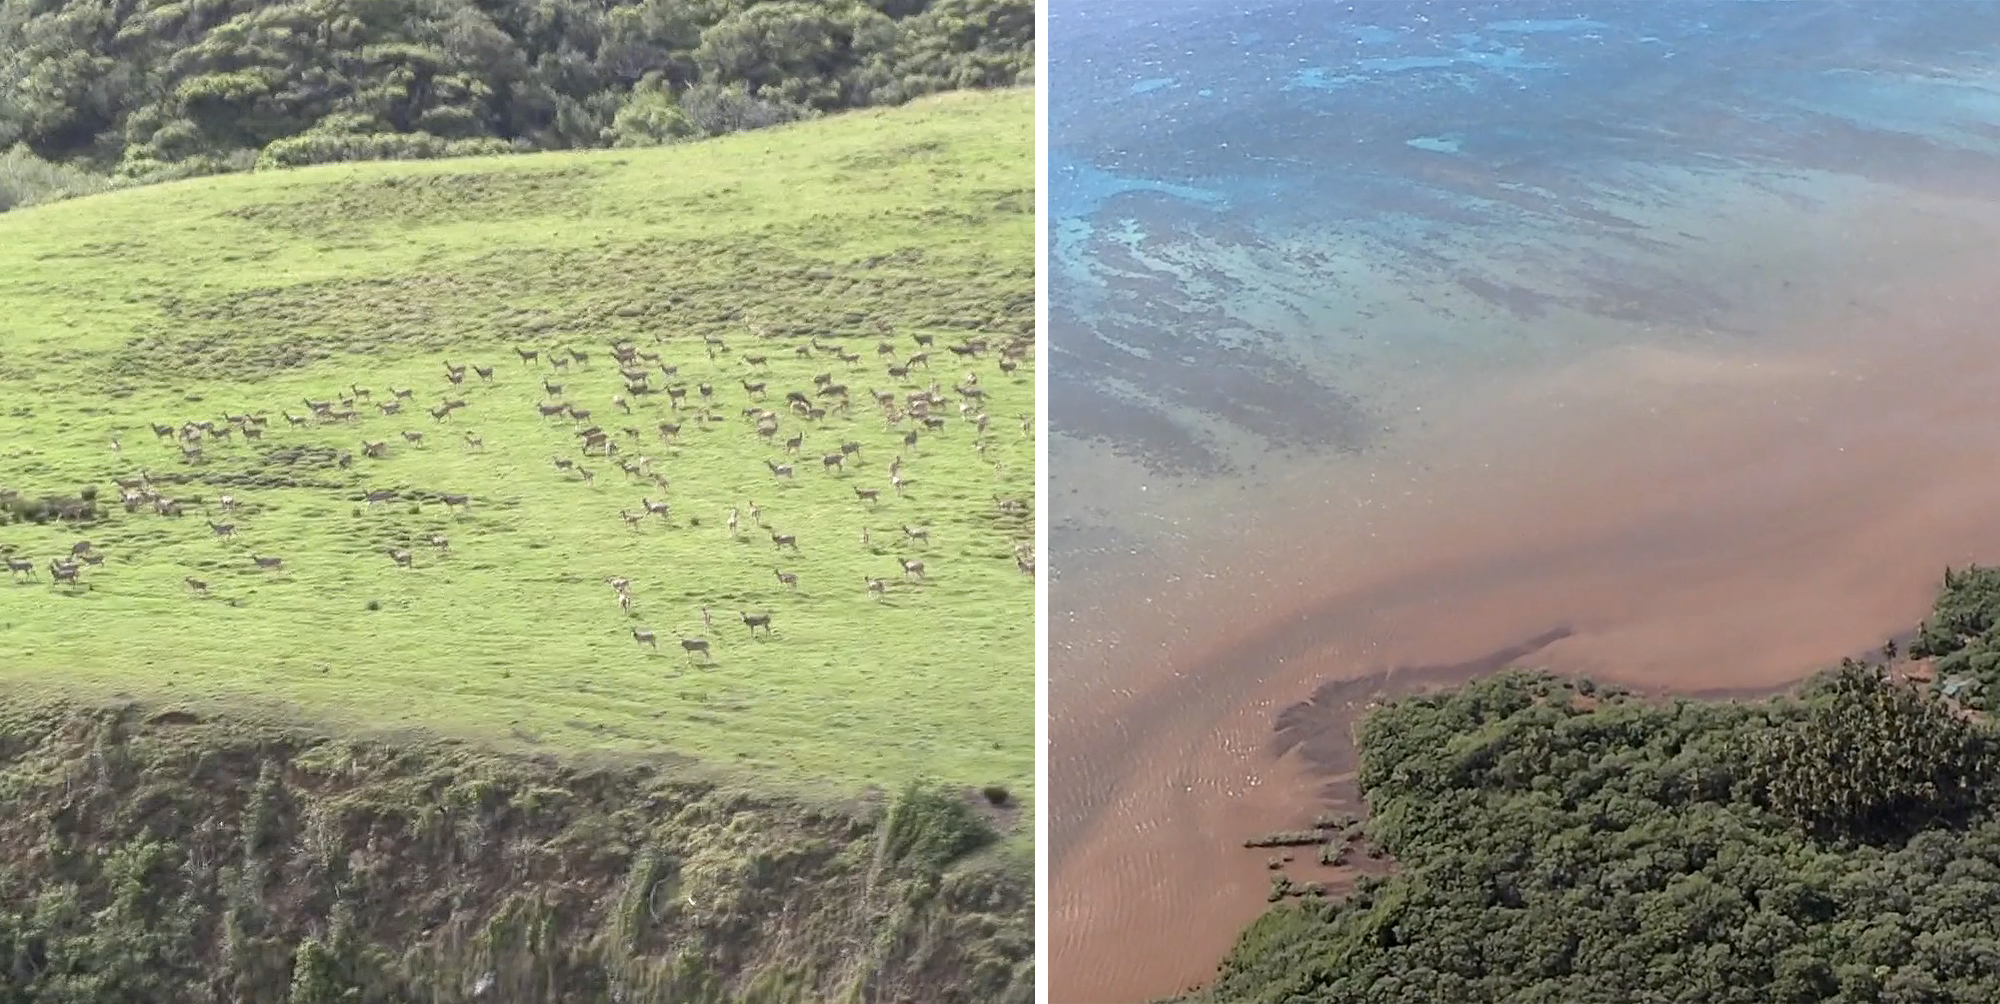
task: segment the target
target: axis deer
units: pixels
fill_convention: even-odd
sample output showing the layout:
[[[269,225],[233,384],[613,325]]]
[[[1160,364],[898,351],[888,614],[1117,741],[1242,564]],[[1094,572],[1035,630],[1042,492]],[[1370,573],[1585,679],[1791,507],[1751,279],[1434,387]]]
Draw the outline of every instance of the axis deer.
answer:
[[[440,493],[440,500],[450,509],[469,509],[469,495],[457,493]]]
[[[259,556],[253,552],[250,557],[254,564],[261,569],[277,570],[283,566],[283,560],[277,557]]]
[[[399,493],[395,490],[389,489],[381,489],[367,492],[364,497],[364,502],[371,506],[396,499]]]
[[[924,563],[919,560],[908,559],[899,557],[899,562],[907,578],[924,579]]]
[[[491,383],[494,378],[495,368],[490,366],[481,366],[473,363],[473,370],[484,382]]]
[[[218,524],[212,521],[207,521],[210,528],[218,537],[230,538],[236,536],[236,528],[234,524]]]
[[[628,526],[636,531],[639,528],[640,524],[645,518],[643,514],[632,514],[627,510],[620,508],[619,515]]]
[[[801,432],[790,437],[784,441],[784,447],[787,452],[793,454],[799,453],[802,447],[803,433]]]
[[[659,424],[658,429],[664,442],[672,443],[678,436],[682,427],[681,423],[663,422]]]
[[[435,420],[441,423],[447,419],[451,413],[452,409],[444,406],[428,409]]]
[[[633,601],[631,597],[628,593],[620,592],[616,594],[616,601],[623,612],[629,616],[633,616]]]
[[[401,400],[409,400],[413,401],[415,392],[414,387],[398,388],[390,387],[389,389],[393,398]]]
[[[630,630],[636,644],[643,644],[652,648],[657,649],[656,637],[653,631],[634,627]]]
[[[584,481],[588,485],[594,486],[595,472],[589,469],[578,466],[573,469]]]
[[[391,401],[378,404],[377,407],[381,414],[386,417],[399,415],[402,410],[402,403],[399,401]]]
[[[874,504],[879,502],[879,489],[865,489],[855,486],[854,491],[858,499],[866,503]]]
[[[395,548],[389,548],[386,552],[397,565],[407,568],[413,567],[413,554],[409,549]]]
[[[559,397],[563,395],[565,385],[551,382],[545,378],[542,384],[547,394],[551,397]]]
[[[425,435],[421,432],[406,430],[402,432],[402,436],[407,442],[419,447],[422,447]]]
[[[731,507],[726,523],[728,530],[733,537],[737,535],[739,523],[739,515],[737,507]]]
[[[757,628],[762,627],[767,635],[770,633],[771,616],[768,612],[754,615],[747,612],[740,612],[741,617],[752,636],[756,633]]]
[[[768,366],[768,356],[761,354],[746,354],[741,358],[749,365],[755,368],[764,368]]]
[[[907,540],[912,541],[922,541],[927,544],[929,543],[929,536],[927,528],[913,527],[905,523],[902,528]]]
[[[824,470],[839,469],[844,472],[845,454],[837,452],[823,455],[821,460]]]
[[[929,347],[934,345],[934,335],[926,334],[913,334],[913,338],[919,347]]]
[[[574,461],[569,458],[554,455],[551,459],[554,466],[560,471],[569,471],[574,469]]]
[[[754,398],[761,399],[766,395],[766,381],[760,381],[753,382],[746,380],[741,381],[741,382],[747,393]]]
[[[589,421],[592,415],[592,411],[585,409],[580,409],[572,406],[568,408],[568,415],[576,422],[584,422]]]
[[[524,365],[535,363],[539,360],[540,354],[540,350],[525,350],[517,347],[513,349]]]
[[[429,543],[440,551],[448,551],[450,546],[450,541],[447,535],[441,534],[434,534],[429,537]]]
[[[885,580],[880,578],[868,577],[866,581],[867,589],[878,602],[885,599],[887,584]]]
[[[7,563],[10,573],[16,576],[25,576],[30,579],[38,577],[34,561],[30,559],[20,559],[8,558]]]
[[[860,530],[860,540],[861,546],[864,550],[871,548],[871,539],[869,529],[864,525]]]
[[[794,573],[788,573],[778,569],[774,568],[774,574],[780,584],[795,590],[798,586],[798,576]]]
[[[712,661],[709,643],[706,639],[679,637],[680,644],[683,649],[692,659],[695,653],[699,653],[705,661]]]
[[[712,629],[712,620],[710,610],[703,604],[699,609],[699,615],[705,629]]]
[[[483,450],[485,446],[482,435],[481,436],[468,431],[464,433],[465,441],[468,447],[475,450]]]
[[[648,498],[642,498],[642,504],[648,515],[658,515],[665,519],[669,519],[669,505],[664,502],[654,503]]]
[[[193,577],[186,577],[184,581],[187,587],[194,593],[200,595],[207,595],[209,591],[209,586],[207,582]]]
[[[81,566],[77,564],[51,561],[50,570],[53,582],[64,583],[75,585],[80,584],[80,577]]]
[[[791,478],[793,474],[793,468],[789,465],[781,465],[767,459],[766,462],[767,466],[774,477]]]
[[[768,531],[775,548],[791,547],[796,553],[798,548],[794,534],[780,534],[773,530]]]

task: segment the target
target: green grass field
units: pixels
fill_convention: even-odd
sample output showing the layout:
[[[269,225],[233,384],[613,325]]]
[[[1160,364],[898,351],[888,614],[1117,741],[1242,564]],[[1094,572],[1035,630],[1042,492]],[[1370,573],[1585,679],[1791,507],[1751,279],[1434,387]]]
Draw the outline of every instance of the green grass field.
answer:
[[[678,148],[337,167],[190,181],[0,215],[0,486],[28,500],[98,491],[99,519],[0,525],[0,547],[37,568],[0,591],[0,680],[223,709],[261,708],[366,730],[424,729],[538,751],[669,753],[791,784],[891,784],[920,774],[1032,796],[1033,578],[1016,567],[1014,546],[1033,537],[1033,351],[1003,373],[1001,348],[1033,340],[1033,98],[1029,91],[952,96]],[[150,426],[268,415],[261,441],[209,439],[197,464]],[[687,386],[687,406],[628,393],[610,346],[622,340],[649,354],[652,387]],[[888,419],[869,390],[894,391],[898,404],[936,380],[942,428]],[[816,392],[816,374],[848,386],[852,409],[815,421],[786,408],[786,391]],[[185,516],[123,506],[115,482],[143,473]],[[54,583],[48,564],[86,538],[106,560],[82,568],[83,589]],[[359,420],[286,420],[364,387]],[[917,335],[933,336],[930,366],[893,378],[884,365],[918,352]],[[584,457],[576,429],[600,424],[621,452]],[[493,366],[494,379],[448,384],[445,364]],[[567,401],[592,413],[587,422],[541,416],[541,401]],[[780,432],[768,442],[754,431],[750,406],[778,412]],[[751,503],[798,548],[779,549],[750,516]],[[712,665],[683,653],[676,634],[709,639]],[[399,416],[380,414],[393,386],[416,391]],[[751,636],[738,612],[770,612],[772,631]],[[841,472],[821,468],[844,441],[861,445]],[[555,347],[591,358],[559,372],[546,361]],[[619,607],[609,577],[629,577],[633,610]],[[643,455],[666,485],[620,470]],[[627,526],[646,496],[671,508]],[[441,422],[427,410],[454,396],[468,403]],[[592,483],[554,466],[559,455],[595,472]],[[972,338],[991,346],[975,358],[946,351]],[[904,576],[899,556],[923,561],[924,580]],[[465,513],[438,501],[453,492],[471,496]],[[861,358],[797,352],[815,342]],[[656,633],[657,651],[634,641],[633,626]],[[766,461],[794,464],[794,478],[774,478]],[[282,570],[259,569],[251,554],[281,557]],[[364,456],[363,441],[387,441],[385,458]],[[363,496],[384,488],[401,498],[369,506]],[[754,399],[742,380],[764,380],[769,398]],[[928,542],[905,540],[904,524],[928,529]],[[971,372],[984,400],[958,393]],[[900,496],[888,470],[902,456]]]

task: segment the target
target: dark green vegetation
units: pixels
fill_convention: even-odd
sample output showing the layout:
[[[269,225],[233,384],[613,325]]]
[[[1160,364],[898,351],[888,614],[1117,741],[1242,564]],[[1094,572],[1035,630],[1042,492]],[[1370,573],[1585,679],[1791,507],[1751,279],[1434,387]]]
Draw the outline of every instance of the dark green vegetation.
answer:
[[[1395,875],[1361,880],[1350,898],[1289,900],[1252,924],[1201,999],[1219,1002],[1664,1002],[1980,1004],[2000,999],[2000,826],[1995,726],[1932,688],[1850,659],[1788,696],[1760,702],[1659,701],[1537,673],[1507,672],[1444,694],[1404,699],[1372,715],[1361,728],[1361,783],[1371,807],[1366,836],[1399,864]],[[1948,659],[1992,648],[1997,572],[1978,568],[1951,574],[1916,648]],[[1976,653],[1959,660],[1969,673],[1992,671]]]
[[[1022,1002],[1033,1000],[1032,869],[1024,848],[991,848],[991,828],[960,798],[916,785],[894,797],[813,809],[627,766],[583,767],[483,755],[446,743],[387,745],[336,741],[191,715],[0,704],[0,1003],[229,1002],[296,1004],[481,1001],[790,1004],[809,1001]]]
[[[668,143],[775,124],[845,109],[893,104],[942,90],[1012,86],[1032,81],[1034,10],[1032,0],[640,0],[493,0],[139,0],[0,0],[0,151],[16,150],[0,161],[0,209],[93,191],[116,179],[143,182],[268,166]]]
[[[1990,713],[2000,709],[2000,568],[1976,566],[1946,573],[1942,597],[1932,617],[1925,622],[1909,646],[1910,657],[1934,659],[1934,674],[1939,690],[1971,708]]]

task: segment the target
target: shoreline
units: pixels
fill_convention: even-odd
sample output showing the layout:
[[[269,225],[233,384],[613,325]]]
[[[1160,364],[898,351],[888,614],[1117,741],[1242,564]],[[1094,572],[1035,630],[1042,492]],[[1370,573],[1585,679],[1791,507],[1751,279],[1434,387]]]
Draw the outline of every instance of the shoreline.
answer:
[[[1146,1000],[1201,981],[1264,902],[1268,872],[1254,855],[1216,855],[1251,835],[1294,827],[1322,806],[1323,779],[1268,750],[1274,718],[1328,681],[1378,676],[1370,667],[1462,664],[1566,622],[1572,629],[1534,657],[1554,670],[1661,693],[1787,685],[1920,619],[1940,568],[2000,552],[2000,530],[1981,514],[2000,509],[2000,474],[1981,474],[1978,444],[2000,420],[2000,372],[1979,331],[2000,305],[1961,228],[1925,244],[1935,200],[1911,197],[1915,210],[1853,254],[1846,286],[1865,304],[1791,310],[1783,337],[1734,351],[1614,350],[1431,409],[1416,448],[1321,466],[1285,485],[1256,489],[1256,510],[1234,512],[1225,529],[1193,524],[1202,506],[1243,492],[1242,483],[1212,482],[1129,523],[1184,521],[1155,556],[1125,555],[1064,569],[1051,583],[1051,1000]],[[1052,529],[1079,497],[1118,513],[1123,467],[1051,481]],[[1171,932],[1133,926],[1134,917],[1199,917]],[[1894,247],[1900,254],[1895,283],[1864,252]],[[1985,225],[1981,235],[2000,234],[1992,206],[1953,205]],[[1091,973],[1065,959],[1092,958]]]

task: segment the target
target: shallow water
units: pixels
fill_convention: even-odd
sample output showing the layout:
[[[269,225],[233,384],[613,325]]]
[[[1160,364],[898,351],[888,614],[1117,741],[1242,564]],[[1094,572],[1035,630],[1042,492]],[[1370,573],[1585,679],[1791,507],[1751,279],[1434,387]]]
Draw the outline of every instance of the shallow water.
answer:
[[[1050,7],[1051,227],[1051,975],[1057,1001],[1139,1000],[1201,981],[1262,903],[1269,873],[1243,837],[1302,824],[1341,790],[1326,757],[1274,756],[1275,716],[1333,679],[1474,661],[1545,635],[1528,660],[1649,686],[1696,690],[1768,686],[1870,645],[1922,615],[1943,565],[2000,556],[2000,469],[1989,448],[2000,431],[2000,64],[1967,46],[2000,28],[2000,6],[1977,4],[1238,4],[1058,0]],[[1432,674],[1403,674],[1303,711],[1335,737],[1370,695]]]

